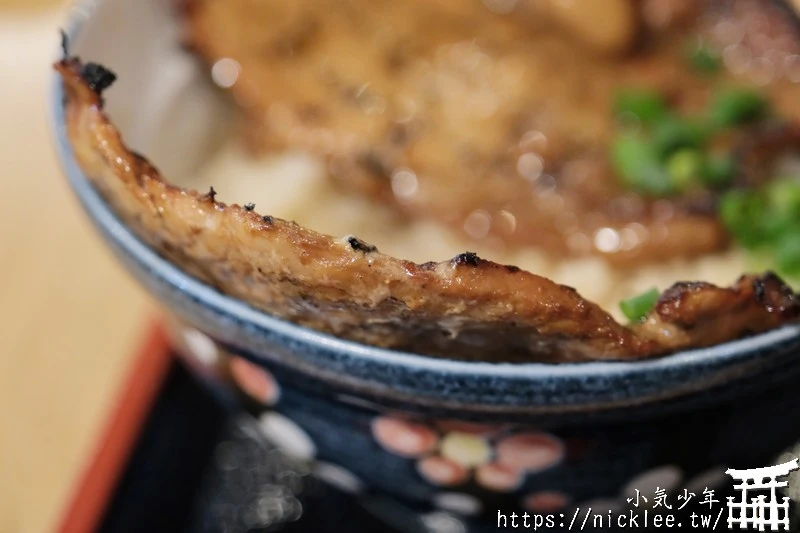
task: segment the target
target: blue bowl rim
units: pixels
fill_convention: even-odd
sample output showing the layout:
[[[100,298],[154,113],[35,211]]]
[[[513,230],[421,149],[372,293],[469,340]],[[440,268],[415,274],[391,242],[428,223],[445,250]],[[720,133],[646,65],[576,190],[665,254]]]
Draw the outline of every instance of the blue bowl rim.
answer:
[[[552,388],[554,380],[573,380],[582,376],[603,379],[610,395],[617,387],[623,387],[640,378],[649,378],[666,370],[687,376],[711,367],[730,367],[747,361],[769,347],[783,344],[798,336],[800,329],[797,325],[789,325],[757,335],[707,348],[685,351],[653,359],[634,361],[602,361],[579,363],[495,363],[445,359],[369,346],[346,340],[272,317],[240,301],[222,294],[211,287],[185,273],[159,255],[135,236],[117,217],[84,175],[75,160],[67,134],[63,109],[63,88],[59,75],[54,73],[50,95],[51,122],[57,153],[68,181],[89,215],[121,249],[134,257],[155,276],[189,294],[199,304],[234,317],[242,323],[249,323],[260,329],[273,331],[302,345],[345,353],[356,365],[360,361],[404,368],[411,371],[428,370],[457,379],[480,377],[525,379],[533,387],[538,382],[546,382]],[[98,0],[79,0],[72,8],[65,30],[70,40],[76,38]]]

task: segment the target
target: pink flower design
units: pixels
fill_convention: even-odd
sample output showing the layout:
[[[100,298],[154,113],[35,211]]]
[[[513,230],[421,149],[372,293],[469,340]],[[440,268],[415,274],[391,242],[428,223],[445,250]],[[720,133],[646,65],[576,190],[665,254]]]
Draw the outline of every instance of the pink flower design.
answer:
[[[499,441],[496,448],[498,462],[513,469],[535,472],[546,469],[560,462],[563,457],[564,452],[562,443],[556,438],[544,433],[520,433]]]
[[[299,425],[277,410],[267,409],[260,412],[258,416],[259,428],[263,436],[285,454],[296,459],[311,462],[317,454],[316,445],[310,435]],[[230,377],[239,390],[262,406],[267,407],[273,407],[278,403],[281,393],[281,388],[271,372],[260,366],[240,356],[225,351],[224,355]]]
[[[372,424],[372,433],[377,442],[386,450],[401,456],[416,459],[417,472],[427,481],[435,486],[450,487],[463,484],[472,479],[481,487],[494,492],[513,492],[520,487],[527,473],[538,472],[556,465],[564,458],[564,447],[560,440],[544,432],[529,432],[504,435],[505,427],[448,420],[434,421],[431,425],[394,417],[377,417]]]
[[[421,476],[432,483],[439,486],[452,486],[461,484],[467,481],[469,477],[469,470],[465,467],[449,459],[434,455],[421,458],[417,463],[417,469]]]
[[[425,454],[433,449],[437,443],[438,437],[434,431],[424,425],[388,417],[375,418],[372,424],[372,432],[375,439],[387,450],[401,456],[408,457],[417,457]]]
[[[551,513],[563,509],[570,502],[570,498],[566,495],[560,492],[554,491],[542,491],[529,494],[523,498],[522,503],[523,508],[534,513]]]
[[[229,355],[229,367],[231,376],[233,380],[243,392],[258,402],[267,406],[271,406],[276,404],[280,396],[280,387],[270,372],[258,366],[243,358],[233,355]]]
[[[508,492],[517,488],[520,486],[524,478],[523,472],[503,465],[498,463],[489,463],[478,467],[475,472],[475,479],[478,484],[490,490],[498,492]]]

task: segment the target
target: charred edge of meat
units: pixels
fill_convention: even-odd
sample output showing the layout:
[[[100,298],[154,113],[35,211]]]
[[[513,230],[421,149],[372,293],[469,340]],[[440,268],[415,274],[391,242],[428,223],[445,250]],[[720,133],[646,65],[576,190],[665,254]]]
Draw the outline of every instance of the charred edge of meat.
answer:
[[[739,301],[742,305],[749,302],[766,311],[777,315],[784,319],[792,319],[800,316],[800,299],[788,285],[774,273],[769,271],[759,276],[744,275],[739,278],[733,287],[723,289],[712,284],[704,282],[680,282],[667,289],[661,296],[656,304],[654,311],[656,315],[673,323],[688,326],[693,324],[685,310],[688,301],[696,295],[706,292],[721,295],[734,296],[743,295]]]
[[[376,252],[378,247],[368,244],[354,236],[347,237],[347,242],[349,243],[353,250],[360,251],[365,253]]]
[[[800,316],[800,298],[778,275],[771,271],[767,271],[762,276],[754,278],[752,282],[753,292],[758,304],[771,312],[777,312],[782,316],[786,318],[791,318]]]
[[[759,278],[753,280],[753,288],[754,294],[758,303],[763,305],[765,301],[766,291],[766,285],[763,279],[757,279]]]
[[[269,225],[273,225],[274,221],[273,217],[269,215],[266,215],[262,217],[262,221]]]
[[[69,50],[69,37],[64,29],[60,29],[60,44],[62,52],[62,61],[66,61],[70,57]]]
[[[255,208],[256,207],[254,203],[246,203],[248,204],[244,204],[243,208],[247,211],[253,211]]]
[[[65,55],[57,64],[69,70],[71,74],[77,76],[94,94],[97,97],[96,102],[102,108],[103,104],[102,93],[116,81],[117,77],[115,73],[109,69],[97,63],[90,62],[84,63],[76,56]],[[67,52],[69,47],[68,38],[62,30],[62,51]],[[65,100],[69,95],[65,94]]]
[[[213,186],[209,186],[209,191],[205,194],[204,198],[212,202],[215,202],[216,197],[217,193]]]
[[[679,308],[683,300],[692,293],[699,292],[706,290],[718,288],[715,285],[705,282],[694,281],[696,282],[677,282],[663,292],[656,304],[655,308],[659,315],[664,315],[669,314],[671,308]]]
[[[455,256],[452,260],[453,264],[457,266],[464,265],[478,267],[481,260],[476,253],[472,252],[465,252]]]
[[[81,71],[81,76],[90,88],[99,95],[108,88],[116,81],[117,77],[115,73],[109,69],[97,63],[89,62],[84,65]]]

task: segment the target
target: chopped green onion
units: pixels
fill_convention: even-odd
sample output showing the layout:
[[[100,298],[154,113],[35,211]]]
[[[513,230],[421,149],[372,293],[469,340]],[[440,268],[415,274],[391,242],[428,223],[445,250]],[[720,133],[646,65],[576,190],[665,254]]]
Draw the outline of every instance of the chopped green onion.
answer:
[[[654,196],[666,196],[673,193],[674,189],[670,177],[664,168],[652,143],[640,137],[625,135],[616,138],[611,147],[611,160],[615,170],[627,187]]]
[[[735,172],[735,162],[733,158],[729,156],[709,156],[707,160],[701,176],[703,183],[712,187],[722,187],[730,184],[734,178]]]
[[[767,242],[778,242],[788,233],[794,232],[796,228],[800,227],[800,183],[792,178],[775,180],[762,189],[762,195],[767,206],[765,217],[762,223],[762,231]]]
[[[768,207],[762,195],[755,192],[742,190],[732,190],[725,193],[720,200],[719,210],[720,216],[725,226],[742,246],[749,249],[753,249],[764,243],[765,239],[764,225],[768,215]]]
[[[735,177],[736,163],[730,155],[712,155],[704,151],[717,134],[725,134],[724,130],[767,116],[769,103],[758,91],[740,88],[727,88],[717,94],[708,105],[707,116],[680,117],[668,109],[664,99],[656,90],[630,89],[618,92],[613,107],[620,117],[633,117],[634,122],[643,126],[635,136],[631,131],[625,132],[612,142],[610,159],[617,174],[625,186],[632,190],[655,197],[664,197],[683,192],[698,186],[719,189],[723,189],[731,185]],[[734,196],[727,207],[729,212],[758,210],[759,200],[745,201]],[[757,227],[759,232],[765,229],[764,224],[742,224],[742,233],[752,234]],[[707,56],[718,59],[711,50],[700,46],[693,51],[694,56]],[[753,236],[744,238],[748,242],[758,240]],[[731,221],[732,227],[738,228],[737,223]],[[736,202],[743,204],[734,208]]]
[[[732,190],[722,196],[720,204],[720,215],[723,222],[736,241],[756,255],[771,257],[771,263],[781,275],[795,279],[800,278],[800,181],[793,178],[776,179],[758,190]]]
[[[673,186],[677,190],[682,191],[686,190],[699,181],[704,171],[706,163],[704,155],[700,150],[694,149],[681,149],[672,154],[667,161],[666,166],[669,175]]]
[[[631,322],[641,321],[651,312],[659,298],[660,292],[655,288],[653,288],[644,293],[626,300],[621,301],[619,305],[622,312]]]
[[[779,272],[783,273],[789,276],[794,277],[800,276],[800,228],[795,227],[784,235],[775,244],[775,259]]]
[[[690,47],[688,57],[690,64],[695,71],[707,74],[712,74],[718,72],[722,66],[721,58],[717,52],[702,43],[697,45]]]
[[[708,140],[710,132],[708,126],[694,121],[673,117],[668,117],[655,124],[653,130],[653,141],[656,149],[660,157],[665,158],[677,150],[683,148],[700,148],[704,146]]]
[[[722,196],[720,202],[720,216],[724,224],[738,242],[748,249],[774,245],[776,253],[781,247],[780,242],[783,242],[787,235],[800,236],[800,182],[792,179],[780,179],[772,182],[760,190],[730,190]]]
[[[657,92],[644,89],[627,89],[619,92],[616,96],[614,102],[614,113],[618,116],[627,114],[631,114],[635,116],[643,123],[651,123],[664,117],[667,112],[666,104],[662,96]]]
[[[738,88],[728,88],[717,95],[710,108],[710,117],[713,122],[720,127],[731,127],[754,121],[764,117],[768,109],[768,104],[765,98],[759,93],[753,90]]]
[[[771,211],[782,214],[787,218],[800,220],[800,181],[792,178],[782,178],[771,181],[766,189],[767,199],[772,207]]]

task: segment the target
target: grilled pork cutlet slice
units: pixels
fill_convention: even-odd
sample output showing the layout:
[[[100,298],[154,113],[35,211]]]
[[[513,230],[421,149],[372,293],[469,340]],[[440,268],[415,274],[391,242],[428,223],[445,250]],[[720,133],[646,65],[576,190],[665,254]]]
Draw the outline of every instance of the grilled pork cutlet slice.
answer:
[[[493,361],[545,361],[556,362],[646,358],[682,349],[709,345],[771,329],[796,319],[800,311],[797,296],[774,275],[744,276],[730,289],[701,283],[678,284],[665,292],[644,322],[631,326],[621,325],[598,306],[582,298],[575,290],[514,267],[496,264],[466,252],[446,262],[417,264],[387,256],[355,237],[333,238],[258,212],[251,208],[217,202],[214,191],[203,193],[171,186],[145,158],[130,151],[103,110],[101,92],[114,78],[101,65],[81,63],[77,58],[66,58],[54,66],[64,79],[66,127],[77,163],[120,218],[143,241],[187,273],[228,295],[274,316],[360,343],[448,358]]]

